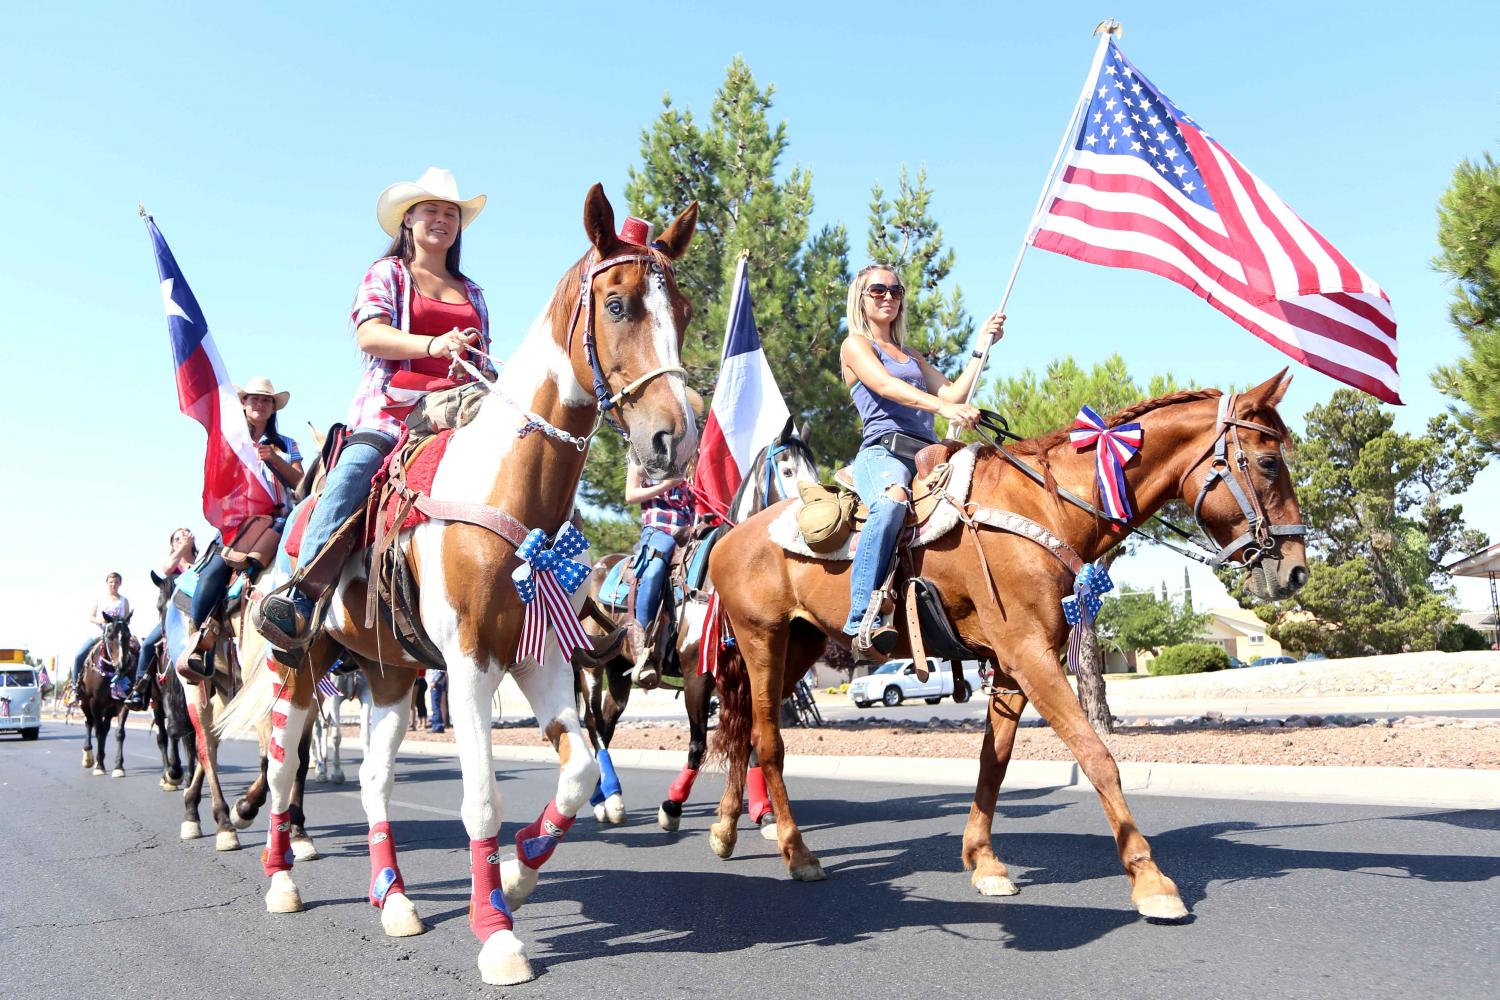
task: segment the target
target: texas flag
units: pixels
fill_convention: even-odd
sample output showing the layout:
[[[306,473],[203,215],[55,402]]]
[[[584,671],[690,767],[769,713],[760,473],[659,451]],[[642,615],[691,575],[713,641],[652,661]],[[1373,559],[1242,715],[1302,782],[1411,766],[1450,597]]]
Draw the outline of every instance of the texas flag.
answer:
[[[702,437],[693,486],[698,499],[700,515],[726,512],[757,453],[775,439],[790,415],[765,356],[754,319],[748,284],[746,259],[739,260],[718,380]]]
[[[235,387],[218,353],[200,309],[153,218],[146,215],[146,224],[153,244],[173,354],[180,411],[201,423],[208,435],[204,469],[203,508],[205,518],[227,538],[232,538],[243,521],[251,516],[273,513],[277,508],[280,488],[256,453]]]

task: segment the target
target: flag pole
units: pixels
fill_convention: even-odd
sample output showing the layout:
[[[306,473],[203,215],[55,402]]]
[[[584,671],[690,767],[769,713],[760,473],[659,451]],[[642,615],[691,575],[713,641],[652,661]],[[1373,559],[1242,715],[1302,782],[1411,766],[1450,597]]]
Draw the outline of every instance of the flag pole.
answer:
[[[1123,29],[1118,20],[1106,19],[1096,26],[1093,33],[1099,38],[1089,71],[1028,222],[1025,233],[1000,299],[998,310],[1003,312],[1014,286],[1026,251],[1032,243],[1038,219],[1046,204],[1047,198],[1054,185],[1059,166],[1071,141],[1075,135],[1080,119],[1088,105],[1093,83],[1097,77],[1109,40],[1120,35]],[[971,403],[979,387],[993,342],[986,344],[980,358],[979,368],[966,396],[965,403]]]

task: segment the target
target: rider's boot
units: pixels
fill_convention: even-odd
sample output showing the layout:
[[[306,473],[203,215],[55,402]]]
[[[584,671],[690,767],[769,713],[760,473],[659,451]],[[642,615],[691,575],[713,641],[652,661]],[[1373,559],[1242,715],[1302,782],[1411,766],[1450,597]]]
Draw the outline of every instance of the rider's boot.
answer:
[[[312,637],[315,603],[295,586],[263,598],[256,606],[253,617],[254,625],[264,638],[279,650],[290,652],[305,648]]]
[[[646,691],[652,689],[660,685],[660,673],[653,656],[654,650],[646,629],[633,617],[627,624],[630,652],[633,662],[629,674],[637,685]]]
[[[198,683],[212,678],[214,671],[211,654],[218,632],[218,622],[214,617],[200,624],[189,621],[189,646],[179,658],[175,666],[179,676],[189,683]]]
[[[136,679],[130,690],[127,702],[130,708],[139,710],[147,707],[150,678],[150,668]]]
[[[870,601],[864,614],[857,622],[848,622],[845,627],[845,633],[853,636],[852,649],[857,663],[870,663],[884,660],[893,652],[899,640],[899,632],[881,613],[885,595],[883,591],[876,591],[871,594]]]

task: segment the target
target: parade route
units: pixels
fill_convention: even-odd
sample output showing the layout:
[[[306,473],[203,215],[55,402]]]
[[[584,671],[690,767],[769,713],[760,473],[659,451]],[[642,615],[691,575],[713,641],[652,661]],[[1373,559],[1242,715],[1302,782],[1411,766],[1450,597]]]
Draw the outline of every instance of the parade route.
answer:
[[[6,995],[61,999],[100,991],[120,997],[160,996],[165,984],[197,983],[225,998],[289,995],[316,997],[914,996],[1369,997],[1431,995],[1437,969],[1447,998],[1490,996],[1494,980],[1493,932],[1500,923],[1500,812],[1131,796],[1137,817],[1194,915],[1186,926],[1149,926],[1130,909],[1126,882],[1092,795],[1036,788],[1002,794],[996,842],[1023,891],[1013,899],[986,899],[974,894],[957,858],[969,796],[962,788],[792,778],[805,836],[828,870],[828,882],[808,885],[788,880],[774,849],[743,822],[737,857],[722,863],[707,850],[706,831],[721,783],[705,772],[676,836],[659,831],[653,816],[667,779],[662,770],[623,770],[630,823],[611,829],[583,817],[516,921],[540,974],[536,983],[503,991],[481,987],[473,963],[477,947],[466,925],[467,878],[456,759],[403,753],[391,808],[406,881],[429,930],[418,939],[386,940],[364,896],[368,870],[357,785],[309,784],[309,828],[325,857],[295,868],[308,911],[278,918],[264,914],[259,860],[265,816],[242,835],[242,851],[216,855],[210,839],[178,843],[179,798],[157,788],[155,745],[137,729],[127,739],[125,779],[94,777],[79,766],[80,730],[49,724],[38,742],[0,746],[0,838],[9,855],[0,926],[10,952]],[[507,840],[551,796],[556,772],[548,763],[500,762]],[[232,740],[224,745],[227,792],[237,794],[252,773],[253,744]],[[346,768],[359,757],[346,741]]]

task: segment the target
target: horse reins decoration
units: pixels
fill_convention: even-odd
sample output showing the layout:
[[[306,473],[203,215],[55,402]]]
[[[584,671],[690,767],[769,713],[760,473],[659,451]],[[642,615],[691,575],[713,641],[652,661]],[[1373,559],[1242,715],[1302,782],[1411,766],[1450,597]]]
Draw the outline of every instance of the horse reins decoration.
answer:
[[[1143,533],[1140,528],[1114,519],[1089,502],[1060,486],[1054,487],[1059,498],[1124,531],[1134,533],[1217,570],[1227,564],[1249,546],[1239,564],[1248,569],[1255,567],[1277,547],[1281,538],[1307,535],[1306,526],[1302,522],[1276,526],[1262,507],[1250,478],[1249,461],[1239,434],[1240,428],[1256,430],[1281,443],[1284,435],[1272,427],[1234,416],[1238,393],[1219,396],[1215,438],[1202,455],[1185,470],[1177,488],[1180,496],[1188,478],[1203,462],[1212,459],[1211,470],[1200,489],[1192,508],[1198,533],[1197,537],[1157,514],[1150,518],[1185,540],[1189,548]],[[1218,546],[1202,521],[1202,506],[1210,491],[1220,480],[1228,486],[1247,522],[1247,530],[1226,544]],[[1020,441],[1002,417],[991,411],[983,411],[976,432],[1011,464],[1043,488],[1047,488],[1044,476],[999,443],[997,437]],[[1235,453],[1232,465],[1228,455],[1228,442],[1232,435]]]

